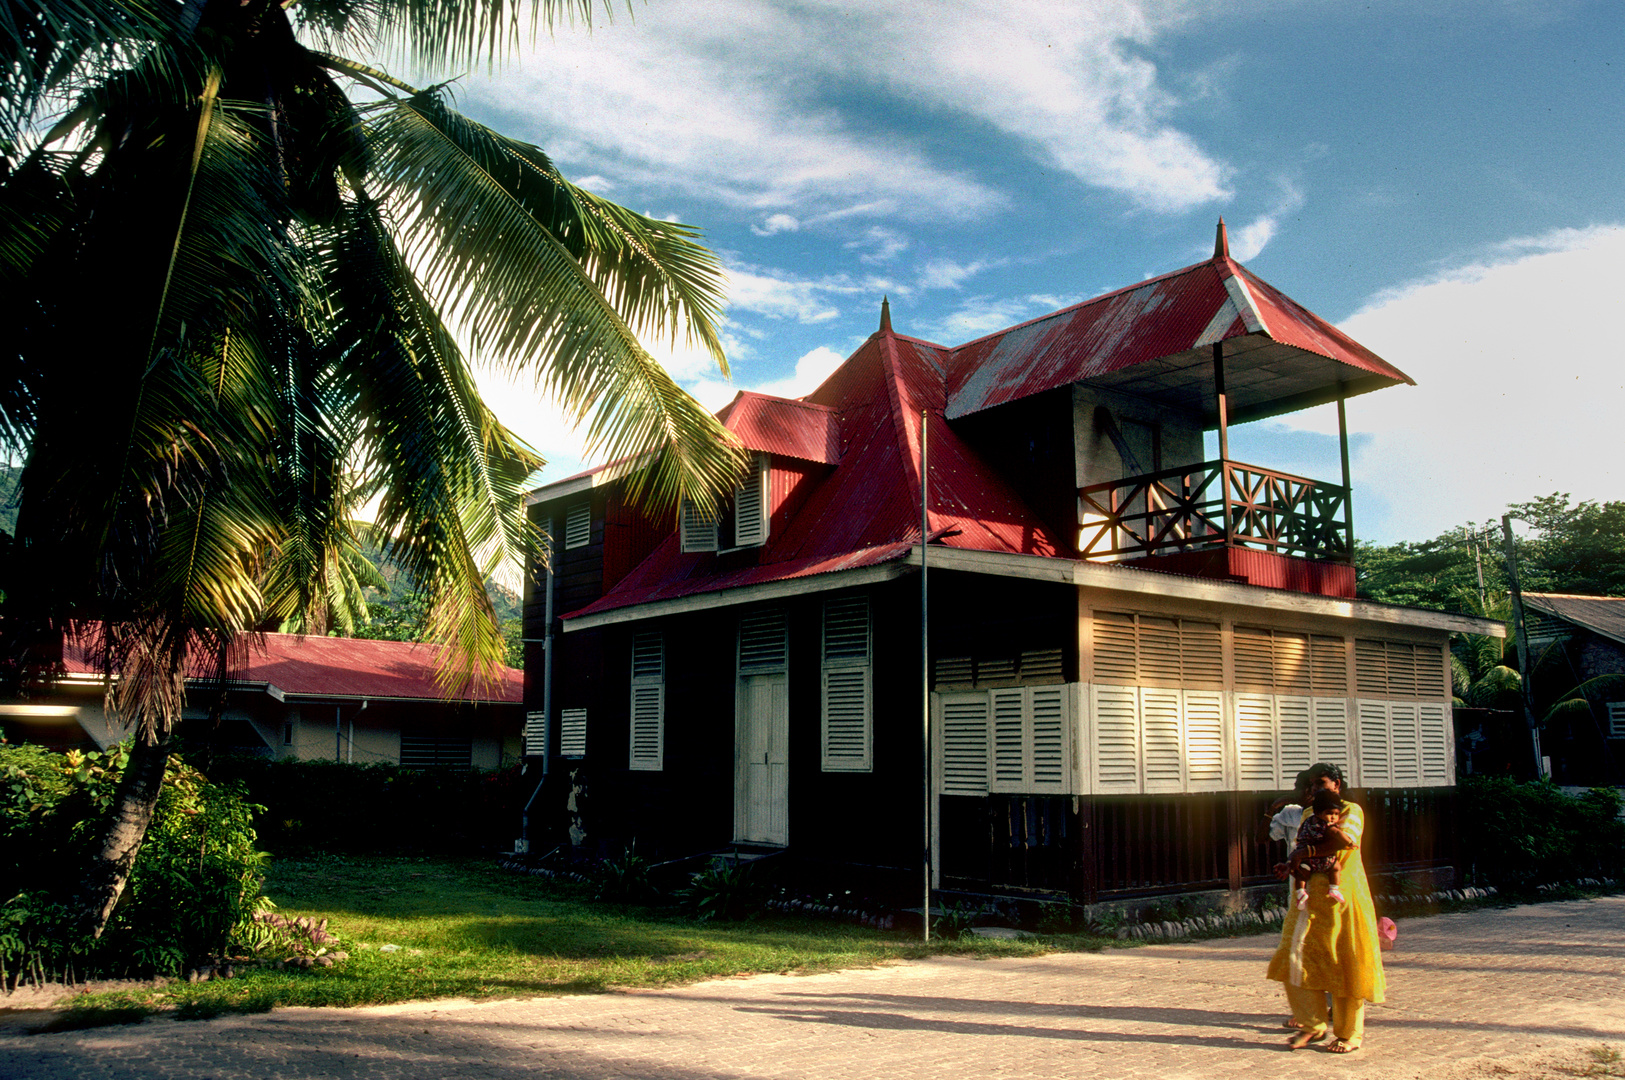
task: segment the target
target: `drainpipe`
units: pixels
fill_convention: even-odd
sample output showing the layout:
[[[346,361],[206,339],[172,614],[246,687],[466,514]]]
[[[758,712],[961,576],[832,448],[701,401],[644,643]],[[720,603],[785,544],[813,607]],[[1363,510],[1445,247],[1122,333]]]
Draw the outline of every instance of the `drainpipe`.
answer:
[[[544,636],[538,641],[543,647],[543,686],[544,740],[541,757],[541,777],[523,809],[521,820],[521,838],[528,853],[528,831],[531,809],[540,794],[548,772],[550,742],[552,733],[553,659],[555,633],[554,628],[554,552],[552,542],[553,528],[550,518],[543,538],[546,548],[546,568],[544,580]],[[534,643],[538,639],[522,639]]]

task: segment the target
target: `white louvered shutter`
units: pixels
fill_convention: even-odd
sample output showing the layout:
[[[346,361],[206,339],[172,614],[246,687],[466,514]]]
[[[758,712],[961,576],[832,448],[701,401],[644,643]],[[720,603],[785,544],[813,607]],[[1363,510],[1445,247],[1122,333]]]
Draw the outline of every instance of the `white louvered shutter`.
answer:
[[[1141,788],[1140,771],[1140,738],[1137,688],[1095,684],[1090,687],[1090,746],[1093,769],[1092,786],[1094,794],[1138,794]]]
[[[587,710],[582,708],[560,710],[560,756],[578,758],[585,756],[587,740]]]
[[[1384,642],[1358,638],[1355,643],[1356,673],[1356,691],[1359,696],[1381,696],[1388,694],[1387,665],[1387,655]]]
[[[990,790],[1006,792],[1021,792],[1029,773],[1023,688],[1011,687],[989,691],[993,751]]]
[[[1272,790],[1276,788],[1278,774],[1273,695],[1251,694],[1235,694],[1238,789],[1243,790]]]
[[[1092,615],[1093,645],[1093,681],[1135,684],[1138,678],[1135,619],[1132,614],[1097,611]]]
[[[987,694],[945,694],[939,696],[941,721],[940,739],[941,753],[940,791],[945,795],[984,795],[988,789],[989,734]]]
[[[524,752],[527,756],[541,756],[547,753],[547,718],[544,710],[527,711],[523,738]]]
[[[766,544],[769,533],[769,458],[765,455],[756,455],[745,480],[735,491],[735,526],[734,547],[758,547]]]
[[[771,673],[787,670],[787,625],[783,610],[768,610],[742,616],[739,625],[738,656],[738,670],[741,675]]]
[[[1415,647],[1409,643],[1386,641],[1387,679],[1387,692],[1390,696],[1415,699],[1417,695],[1417,679]]]
[[[590,543],[591,533],[591,513],[590,504],[582,503],[567,509],[565,517],[564,546],[567,550],[585,547]]]
[[[1315,763],[1313,740],[1311,699],[1307,697],[1283,695],[1276,698],[1278,742],[1279,786],[1286,790],[1293,786],[1297,773]]]
[[[1178,687],[1182,684],[1180,634],[1178,621],[1172,619],[1142,615],[1138,618],[1139,680],[1141,686]]]
[[[1140,715],[1143,757],[1143,791],[1148,794],[1184,791],[1185,782],[1183,734],[1181,720],[1181,692],[1177,690],[1143,686],[1140,691]]]
[[[1389,730],[1391,754],[1390,765],[1392,786],[1399,787],[1416,786],[1420,780],[1420,754],[1417,705],[1409,702],[1394,702],[1389,705]]]
[[[1061,794],[1071,790],[1071,777],[1067,775],[1067,731],[1071,718],[1071,695],[1065,686],[1030,686],[1026,688],[1028,713],[1031,717],[1032,743],[1032,774],[1029,781],[1032,790],[1039,793]]]
[[[1346,694],[1348,689],[1347,653],[1345,640],[1338,637],[1316,635],[1310,639],[1313,694],[1318,697],[1328,697]],[[1322,756],[1317,760],[1328,760]]]
[[[824,608],[822,689],[822,768],[826,771],[870,771],[872,767],[872,693],[870,606],[865,595],[827,601]]]
[[[1348,724],[1348,704],[1346,698],[1314,698],[1312,702],[1314,726],[1314,760],[1338,765],[1344,769],[1346,774],[1352,776]]]
[[[1359,748],[1359,787],[1386,787],[1391,785],[1392,779],[1387,704],[1381,701],[1359,700],[1357,704],[1357,732]]]
[[[1187,690],[1183,694],[1187,791],[1216,791],[1225,789],[1224,748],[1224,718],[1223,695],[1220,691]]]
[[[1421,784],[1428,786],[1446,786],[1452,784],[1451,754],[1453,739],[1450,707],[1441,703],[1423,703],[1418,708],[1421,767]]]
[[[718,550],[718,523],[714,514],[685,499],[681,505],[680,528],[680,544],[682,552],[713,552]]]
[[[658,632],[634,634],[632,647],[629,769],[658,771],[663,769],[664,715],[664,655],[662,635]]]

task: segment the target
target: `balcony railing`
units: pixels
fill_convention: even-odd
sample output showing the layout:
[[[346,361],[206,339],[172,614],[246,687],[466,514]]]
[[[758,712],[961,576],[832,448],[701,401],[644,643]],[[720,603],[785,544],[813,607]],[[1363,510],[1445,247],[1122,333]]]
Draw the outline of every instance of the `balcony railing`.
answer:
[[[1225,547],[1243,547],[1315,559],[1350,563],[1352,548],[1348,488],[1229,460],[1215,460],[1079,488],[1080,555],[1090,559],[1117,559]]]

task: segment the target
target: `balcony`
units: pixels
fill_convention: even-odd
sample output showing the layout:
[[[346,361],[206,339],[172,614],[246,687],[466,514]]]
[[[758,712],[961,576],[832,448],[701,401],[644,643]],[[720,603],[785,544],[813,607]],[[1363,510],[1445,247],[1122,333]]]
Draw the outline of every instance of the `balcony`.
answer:
[[[1079,555],[1086,559],[1118,561],[1221,549],[1242,549],[1266,552],[1281,556],[1352,565],[1352,523],[1348,488],[1226,459],[1219,459],[1079,488]]]

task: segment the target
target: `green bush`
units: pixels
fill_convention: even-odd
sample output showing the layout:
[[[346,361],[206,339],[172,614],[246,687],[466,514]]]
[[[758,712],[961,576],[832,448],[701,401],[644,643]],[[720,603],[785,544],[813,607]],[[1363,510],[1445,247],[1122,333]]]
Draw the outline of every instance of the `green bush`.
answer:
[[[719,860],[694,874],[688,887],[677,894],[677,899],[690,914],[699,921],[729,922],[751,918],[760,912],[767,898],[764,886],[755,879],[752,863],[740,862],[732,864]]]
[[[179,975],[188,964],[225,950],[235,936],[251,931],[262,878],[250,805],[237,787],[212,783],[177,757],[170,759],[158,805],[124,893],[100,939],[69,933],[74,897],[110,814],[127,751],[121,746],[104,753],[52,753],[35,746],[0,747],[0,978],[55,978],[96,974]]]
[[[1460,785],[1459,824],[1463,861],[1478,882],[1512,893],[1527,892],[1542,885],[1588,878],[1614,878],[1625,876],[1625,821],[1620,820],[1621,798],[1613,788],[1595,788],[1579,796],[1569,796],[1549,781],[1521,782],[1503,778],[1469,777]]]
[[[209,772],[216,781],[242,783],[251,801],[259,806],[255,824],[262,847],[279,855],[316,853],[447,854],[511,848],[528,791],[522,786],[519,766],[498,770],[409,770],[390,764],[353,764],[315,760],[272,760],[254,757],[229,756],[216,759]]]

